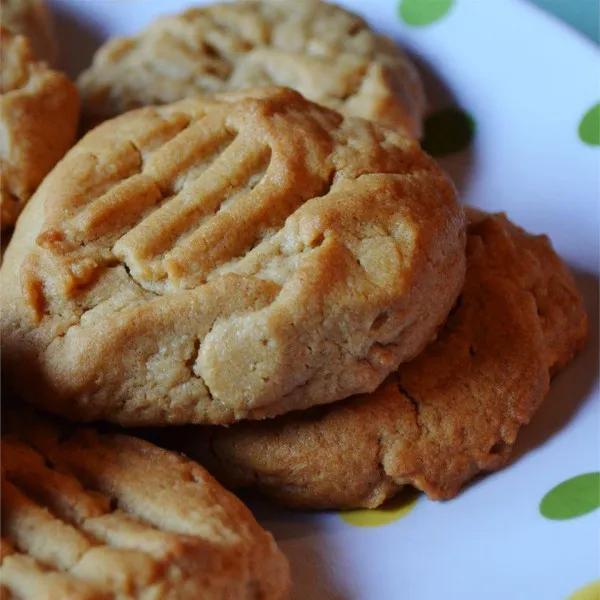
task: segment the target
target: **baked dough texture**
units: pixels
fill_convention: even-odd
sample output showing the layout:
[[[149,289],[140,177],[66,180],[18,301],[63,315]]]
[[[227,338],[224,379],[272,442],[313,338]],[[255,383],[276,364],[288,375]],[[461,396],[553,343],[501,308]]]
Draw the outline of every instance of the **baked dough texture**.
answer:
[[[413,361],[400,367],[375,393],[357,396],[330,406],[294,413],[267,422],[240,424],[227,428],[190,428],[173,434],[172,442],[192,456],[199,457],[216,476],[231,487],[253,486],[287,506],[315,509],[377,507],[405,485],[413,485],[435,500],[453,498],[464,484],[480,472],[496,470],[507,464],[520,427],[529,422],[549,390],[550,377],[562,369],[582,346],[587,335],[587,320],[581,297],[570,274],[545,237],[528,235],[501,215],[487,215],[472,211],[468,230],[466,283],[455,307],[435,342]]]
[[[37,59],[45,61],[51,65],[56,62],[58,54],[58,46],[51,14],[44,0],[0,0],[0,25],[15,34],[20,34],[28,38],[32,46]]]
[[[455,301],[464,280],[465,218],[450,180],[414,141],[365,121],[347,118],[306,100],[293,90],[276,88],[206,100],[192,99],[164,107],[140,109],[107,122],[82,139],[44,182],[20,220],[0,271],[1,326],[4,372],[25,399],[74,420],[106,419],[128,425],[226,423],[245,418],[261,418],[340,399],[357,392],[373,391],[398,364],[415,356],[434,336]]]
[[[284,600],[289,587],[289,566],[270,534],[258,525],[248,509],[237,498],[220,486],[203,468],[185,458],[129,436],[100,434],[88,429],[79,429],[18,413],[16,427],[2,436],[2,534],[0,550],[0,593],[3,599],[36,600],[227,600]]]
[[[128,110],[142,106],[168,103],[201,93],[212,93],[247,89],[272,84],[296,89],[309,99],[350,115],[371,119],[415,137],[420,137],[425,100],[421,81],[416,69],[406,56],[391,40],[373,32],[361,18],[335,5],[315,0],[246,0],[232,3],[217,3],[158,19],[136,37],[110,39],[97,53],[92,65],[80,78],[79,85],[84,101],[84,115],[89,126]]]
[[[80,101],[77,89],[64,74],[51,70],[46,64],[35,59],[28,39],[20,35],[15,35],[0,27],[0,195],[0,226],[3,230],[14,225],[23,207],[46,175],[62,157],[75,141],[79,117]]]

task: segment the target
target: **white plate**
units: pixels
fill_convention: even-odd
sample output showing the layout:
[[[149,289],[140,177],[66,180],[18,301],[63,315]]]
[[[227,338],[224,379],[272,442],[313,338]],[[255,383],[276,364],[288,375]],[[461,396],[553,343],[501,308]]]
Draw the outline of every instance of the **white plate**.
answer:
[[[506,211],[514,221],[532,231],[548,233],[561,254],[575,270],[586,299],[591,320],[591,338],[585,353],[555,380],[551,394],[532,425],[521,434],[517,461],[502,471],[477,481],[452,502],[434,503],[421,496],[403,518],[379,527],[358,527],[347,523],[337,514],[295,514],[252,503],[261,521],[274,532],[293,565],[294,600],[344,599],[475,600],[563,600],[600,577],[600,509],[572,519],[552,520],[540,514],[540,500],[557,484],[572,477],[599,471],[598,313],[600,147],[582,142],[578,133],[582,116],[600,101],[599,58],[596,48],[551,18],[519,0],[456,0],[445,17],[427,26],[409,26],[400,19],[397,0],[339,2],[364,15],[374,27],[401,40],[430,70],[427,80],[433,110],[457,103],[473,116],[477,129],[471,147],[441,161],[455,177],[466,202],[485,209]],[[89,62],[89,51],[108,35],[135,32],[160,12],[177,10],[190,2],[137,0],[56,0],[67,67],[72,73]],[[564,500],[561,511],[575,511],[582,500],[583,491]],[[597,580],[586,599],[600,598]]]

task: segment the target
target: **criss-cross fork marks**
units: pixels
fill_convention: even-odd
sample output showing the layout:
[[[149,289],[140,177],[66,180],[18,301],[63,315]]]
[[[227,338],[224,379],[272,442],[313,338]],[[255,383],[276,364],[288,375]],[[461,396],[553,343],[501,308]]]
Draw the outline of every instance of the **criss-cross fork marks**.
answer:
[[[2,536],[0,578],[3,598],[27,599],[64,598],[138,598],[143,590],[162,585],[172,572],[184,577],[194,553],[210,544],[218,555],[218,545],[225,547],[233,540],[215,521],[195,522],[178,513],[176,497],[169,503],[161,503],[160,498],[166,491],[157,488],[139,500],[127,468],[132,460],[140,467],[145,463],[157,463],[157,458],[145,443],[125,456],[118,439],[110,440],[100,448],[94,446],[95,438],[70,449],[52,441],[42,441],[43,452],[12,436],[2,438]],[[203,474],[182,466],[181,459],[174,457],[169,469],[177,474],[178,482],[166,484],[187,487],[188,497],[192,487],[196,495],[196,508],[202,508]],[[145,478],[138,489],[145,485],[152,487],[154,483],[151,464],[146,464],[145,468],[135,472],[136,477]],[[147,501],[150,495],[157,497],[158,508]],[[181,496],[183,491],[170,489],[169,493]]]

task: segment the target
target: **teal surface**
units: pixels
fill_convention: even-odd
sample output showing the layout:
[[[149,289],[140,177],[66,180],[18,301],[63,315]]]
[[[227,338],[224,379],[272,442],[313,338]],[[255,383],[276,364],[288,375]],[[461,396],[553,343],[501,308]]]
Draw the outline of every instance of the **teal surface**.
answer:
[[[596,43],[600,43],[600,0],[530,0],[535,4],[541,8],[553,14],[585,35]]]

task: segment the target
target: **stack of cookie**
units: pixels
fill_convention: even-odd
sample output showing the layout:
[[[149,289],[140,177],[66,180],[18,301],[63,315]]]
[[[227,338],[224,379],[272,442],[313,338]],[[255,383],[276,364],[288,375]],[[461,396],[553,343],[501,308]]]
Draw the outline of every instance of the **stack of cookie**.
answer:
[[[137,37],[109,41],[79,81],[88,132],[46,177],[20,217],[0,271],[3,380],[39,414],[11,408],[3,439],[2,589],[15,597],[283,598],[287,593],[289,574],[284,557],[242,504],[196,463],[131,436],[95,432],[66,422],[105,421],[123,427],[163,427],[167,444],[199,461],[229,488],[255,486],[284,505],[311,509],[377,507],[404,485],[413,485],[435,499],[450,498],[476,473],[499,468],[507,462],[520,427],[530,420],[548,391],[551,377],[571,360],[586,339],[587,319],[572,277],[545,237],[529,235],[503,217],[462,208],[451,181],[417,143],[425,101],[416,71],[403,54],[354,15],[320,1],[246,0],[231,4],[217,4],[160,19]],[[44,544],[51,531],[59,544]]]

